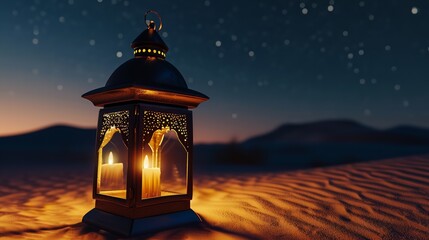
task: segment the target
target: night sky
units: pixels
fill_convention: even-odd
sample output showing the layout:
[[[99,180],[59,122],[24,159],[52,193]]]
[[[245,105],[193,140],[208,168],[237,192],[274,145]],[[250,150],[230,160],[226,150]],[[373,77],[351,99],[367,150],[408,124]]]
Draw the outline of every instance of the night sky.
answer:
[[[0,11],[0,135],[9,135],[59,123],[83,127],[96,127],[98,108],[79,96],[88,91],[103,86],[112,72],[122,63],[133,57],[130,44],[145,28],[144,13],[152,8],[161,14],[164,26],[160,33],[170,49],[166,59],[178,68],[185,78],[190,88],[207,94],[211,99],[194,110],[195,142],[224,142],[235,138],[239,140],[270,130],[283,123],[292,123],[339,118],[353,119],[369,125],[384,128],[404,124],[429,127],[429,2],[424,0],[384,1],[380,0],[362,1],[236,1],[193,0],[181,1],[94,0],[16,0],[3,2]]]

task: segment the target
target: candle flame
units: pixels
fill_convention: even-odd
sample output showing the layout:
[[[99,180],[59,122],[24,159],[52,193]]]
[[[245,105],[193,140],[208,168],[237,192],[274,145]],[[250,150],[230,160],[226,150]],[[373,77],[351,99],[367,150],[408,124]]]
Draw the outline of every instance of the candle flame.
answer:
[[[108,164],[113,164],[114,160],[113,162],[113,154],[111,151],[109,154],[108,160]]]
[[[149,166],[149,160],[147,154],[144,159],[143,166],[144,168],[148,168]]]

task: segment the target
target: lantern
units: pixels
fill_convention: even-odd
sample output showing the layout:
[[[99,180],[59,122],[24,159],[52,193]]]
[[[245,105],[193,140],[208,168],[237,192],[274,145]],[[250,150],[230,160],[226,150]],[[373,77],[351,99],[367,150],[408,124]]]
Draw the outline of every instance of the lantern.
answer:
[[[82,97],[91,101],[95,106],[102,107],[99,114],[96,142],[96,161],[94,174],[93,195],[95,207],[82,218],[84,222],[108,231],[128,236],[201,221],[199,217],[189,208],[192,197],[193,136],[192,125],[192,113],[189,109],[195,108],[202,102],[208,100],[208,96],[193,90],[189,89],[183,77],[177,69],[165,59],[168,48],[157,32],[163,27],[160,17],[160,25],[157,31],[154,21],[150,21],[147,28],[132,42],[134,57],[117,68],[110,77],[104,87],[86,93]],[[145,16],[151,12],[159,16],[155,11],[148,11]]]

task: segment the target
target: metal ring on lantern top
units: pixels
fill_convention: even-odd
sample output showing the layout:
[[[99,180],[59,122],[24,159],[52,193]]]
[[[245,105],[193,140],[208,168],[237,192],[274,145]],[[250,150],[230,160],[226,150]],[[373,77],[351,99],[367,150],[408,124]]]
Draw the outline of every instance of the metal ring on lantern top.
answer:
[[[162,21],[161,17],[159,13],[153,10],[150,10],[146,12],[144,16],[144,18],[145,22],[149,29],[149,24],[147,22],[147,16],[150,12],[151,13],[157,16],[159,20],[160,24],[159,22],[159,27],[157,31],[160,31],[161,30],[163,25],[162,26]]]

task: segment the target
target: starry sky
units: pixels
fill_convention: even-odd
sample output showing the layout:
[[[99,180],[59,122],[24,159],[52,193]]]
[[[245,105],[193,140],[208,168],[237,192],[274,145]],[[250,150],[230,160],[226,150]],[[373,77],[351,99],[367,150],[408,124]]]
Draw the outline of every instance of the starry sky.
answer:
[[[0,12],[0,136],[24,132],[55,124],[67,124],[82,127],[96,127],[98,109],[80,96],[87,91],[103,86],[112,72],[122,63],[133,57],[130,44],[145,28],[144,13],[152,8],[161,14],[164,26],[160,33],[170,49],[166,59],[178,68],[191,88],[208,95],[211,99],[194,110],[194,142],[225,142],[234,139],[240,140],[272,129],[282,124],[341,118],[352,119],[373,126],[383,128],[406,124],[429,127],[429,2],[423,0],[309,1],[262,0],[258,1],[232,0],[228,1],[200,0],[175,1],[171,0],[145,1],[129,0],[16,0],[2,2]]]

